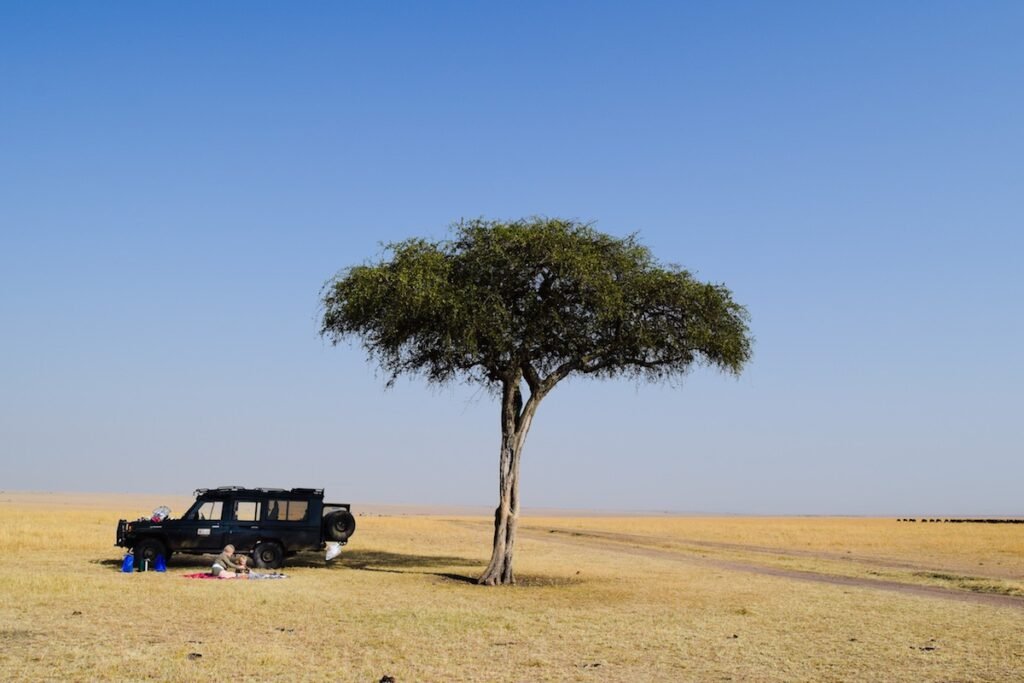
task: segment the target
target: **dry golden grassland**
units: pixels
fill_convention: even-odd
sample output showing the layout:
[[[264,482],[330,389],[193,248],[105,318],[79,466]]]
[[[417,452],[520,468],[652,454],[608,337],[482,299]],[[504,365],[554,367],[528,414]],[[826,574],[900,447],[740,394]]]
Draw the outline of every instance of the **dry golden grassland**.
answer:
[[[209,558],[173,558],[168,573],[121,574],[121,550],[111,546],[118,517],[134,518],[169,500],[143,497],[0,494],[0,680],[307,680],[378,681],[386,673],[399,681],[1024,681],[1024,598],[1015,597],[1024,585],[1024,527],[1016,525],[909,525],[881,519],[780,518],[524,518],[518,547],[516,587],[482,588],[467,581],[483,570],[491,534],[485,518],[417,515],[359,516],[357,533],[338,561],[326,567],[319,555],[302,556],[285,569],[291,578],[279,581],[194,581],[180,575],[204,569]],[[188,501],[170,501],[172,508],[182,511]]]

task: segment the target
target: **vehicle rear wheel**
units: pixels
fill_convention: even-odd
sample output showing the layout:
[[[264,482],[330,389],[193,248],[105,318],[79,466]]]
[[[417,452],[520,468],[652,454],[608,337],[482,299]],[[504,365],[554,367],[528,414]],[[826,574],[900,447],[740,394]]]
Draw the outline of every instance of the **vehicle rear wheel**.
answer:
[[[278,543],[274,542],[262,542],[257,545],[253,554],[257,567],[267,569],[275,569],[279,568],[283,565],[284,553],[282,546]]]
[[[326,538],[332,541],[342,542],[347,541],[350,536],[354,533],[356,524],[354,516],[347,510],[338,510],[327,515],[324,519],[324,534]]]
[[[135,567],[140,569],[146,566],[144,562],[148,561],[150,570],[154,567],[157,556],[162,555],[166,562],[168,554],[164,545],[160,540],[150,538],[141,540],[135,544],[133,550]]]

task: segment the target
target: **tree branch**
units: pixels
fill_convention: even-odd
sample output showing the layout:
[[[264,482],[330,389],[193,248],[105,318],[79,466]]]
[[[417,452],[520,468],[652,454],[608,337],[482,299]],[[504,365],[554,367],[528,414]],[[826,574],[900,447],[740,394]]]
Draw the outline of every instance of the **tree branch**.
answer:
[[[574,359],[565,362],[553,371],[545,378],[540,382],[538,393],[542,395],[548,392],[560,381],[570,374],[572,371],[580,368],[582,364],[582,360],[578,359]]]
[[[532,395],[537,393],[542,383],[542,381],[537,371],[530,362],[524,361],[521,366],[521,370]]]
[[[591,363],[584,361],[579,370],[586,374],[592,374],[608,367],[620,367],[632,365],[648,369],[656,369],[682,360],[682,358],[671,358],[655,362],[637,358],[631,358],[627,359],[622,359],[608,360]]]

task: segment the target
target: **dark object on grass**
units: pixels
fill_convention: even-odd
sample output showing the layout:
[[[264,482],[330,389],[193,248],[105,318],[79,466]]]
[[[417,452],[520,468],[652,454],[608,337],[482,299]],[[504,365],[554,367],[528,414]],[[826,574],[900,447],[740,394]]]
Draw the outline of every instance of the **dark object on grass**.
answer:
[[[1024,524],[1024,518],[945,518],[941,519],[923,518],[919,522],[925,523],[982,524]],[[917,518],[903,518],[896,521],[909,522],[917,522]]]
[[[392,676],[386,674],[380,679],[379,683],[396,683],[395,678]]]

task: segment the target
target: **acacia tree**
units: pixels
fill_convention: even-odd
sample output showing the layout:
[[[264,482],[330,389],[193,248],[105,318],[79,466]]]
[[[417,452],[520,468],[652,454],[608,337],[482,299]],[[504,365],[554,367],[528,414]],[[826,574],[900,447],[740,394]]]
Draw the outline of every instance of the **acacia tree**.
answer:
[[[388,245],[386,257],[379,262],[351,267],[327,282],[322,292],[323,314],[321,334],[335,344],[349,337],[359,338],[367,353],[389,374],[389,386],[402,374],[421,375],[434,384],[461,379],[485,386],[500,397],[499,504],[495,512],[492,558],[478,583],[490,585],[514,583],[513,557],[520,504],[518,485],[523,446],[539,404],[559,382],[571,376],[620,377],[658,381],[681,376],[695,365],[711,365],[737,375],[752,354],[746,311],[723,285],[701,282],[678,266],[662,265],[633,236],[618,238],[596,231],[591,225],[570,220],[535,218],[510,222],[464,221],[454,225],[449,240],[412,239]]]

